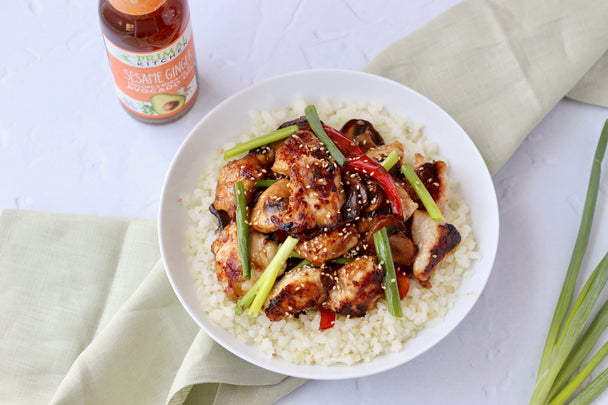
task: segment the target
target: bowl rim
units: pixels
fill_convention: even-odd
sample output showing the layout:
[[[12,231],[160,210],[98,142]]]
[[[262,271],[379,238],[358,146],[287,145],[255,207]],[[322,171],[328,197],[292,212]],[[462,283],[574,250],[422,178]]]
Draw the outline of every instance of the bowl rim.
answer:
[[[414,90],[395,81],[369,73],[351,70],[335,69],[307,69],[274,76],[255,83],[250,86],[235,93],[218,104],[203,116],[185,138],[176,152],[167,171],[162,187],[158,215],[158,232],[161,254],[166,273],[172,288],[181,304],[198,326],[219,344],[237,356],[251,363],[271,371],[296,377],[323,380],[331,380],[361,377],[379,373],[404,364],[423,354],[449,335],[464,319],[469,314],[486,285],[492,270],[498,245],[499,224],[498,207],[496,193],[491,176],[480,153],[469,136],[451,116],[428,98]],[[429,105],[458,131],[465,136],[461,141],[467,143],[466,148],[474,155],[470,157],[478,163],[483,162],[480,178],[485,185],[484,189],[490,212],[489,240],[485,242],[485,271],[481,276],[476,296],[468,301],[460,316],[453,322],[444,325],[445,330],[440,337],[412,355],[395,360],[392,352],[390,361],[378,361],[385,354],[366,362],[360,362],[353,365],[298,365],[282,359],[270,358],[266,361],[262,358],[251,355],[240,350],[229,340],[238,339],[228,332],[223,333],[207,323],[215,323],[209,318],[204,321],[197,315],[196,310],[184,295],[171,263],[172,259],[167,249],[167,243],[165,239],[167,232],[166,214],[168,205],[176,200],[175,196],[168,198],[169,183],[181,157],[193,141],[211,118],[231,103],[248,94],[257,92],[272,84],[298,79],[309,76],[348,77],[353,80],[362,79],[376,81],[385,85],[398,87],[405,93]],[[190,271],[186,268],[187,276],[191,278]],[[458,296],[456,303],[463,298]],[[455,304],[447,313],[454,310]],[[411,338],[405,345],[415,339]],[[246,346],[253,345],[240,342]],[[404,346],[400,353],[406,351]],[[423,332],[428,326],[419,331]]]

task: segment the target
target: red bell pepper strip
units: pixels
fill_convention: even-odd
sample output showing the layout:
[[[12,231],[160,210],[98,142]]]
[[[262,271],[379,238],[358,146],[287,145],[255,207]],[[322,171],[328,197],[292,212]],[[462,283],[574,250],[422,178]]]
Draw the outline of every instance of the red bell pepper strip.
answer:
[[[319,330],[322,331],[330,328],[334,326],[336,314],[332,311],[321,307],[319,308],[321,317],[320,322],[320,326]]]
[[[377,181],[382,188],[390,204],[393,213],[399,216],[403,215],[402,207],[400,197],[391,175],[386,170],[382,165],[366,155],[356,143],[334,128],[324,125],[323,126],[326,133],[340,151],[347,159],[347,163],[344,169],[359,173],[372,178]],[[303,129],[311,129],[308,126]]]
[[[397,284],[399,292],[400,299],[402,300],[407,294],[409,290],[410,285],[410,281],[408,275],[400,271],[397,271],[396,276]]]

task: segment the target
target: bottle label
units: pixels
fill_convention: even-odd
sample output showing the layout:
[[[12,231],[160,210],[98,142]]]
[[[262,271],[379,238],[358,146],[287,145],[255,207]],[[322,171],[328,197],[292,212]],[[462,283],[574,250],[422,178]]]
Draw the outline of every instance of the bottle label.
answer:
[[[198,90],[195,68],[195,53],[191,23],[189,22],[186,28],[177,40],[165,48],[151,52],[136,52],[128,51],[117,46],[104,36],[106,46],[119,100],[128,109],[138,115],[148,118],[164,118],[178,113],[189,105]]]

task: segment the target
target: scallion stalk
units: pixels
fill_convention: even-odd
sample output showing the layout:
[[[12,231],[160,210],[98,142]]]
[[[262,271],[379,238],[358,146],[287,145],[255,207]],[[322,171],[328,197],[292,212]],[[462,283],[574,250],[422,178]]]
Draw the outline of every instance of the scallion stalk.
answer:
[[[236,202],[236,217],[237,237],[239,250],[239,254],[241,261],[243,278],[249,281],[251,274],[250,249],[250,244],[248,218],[246,199],[244,185],[242,181],[239,181],[234,184],[234,194]]]
[[[384,227],[377,231],[373,235],[374,243],[377,256],[384,270],[383,283],[385,290],[385,294],[389,311],[390,314],[396,317],[402,317],[402,312],[401,303],[398,288],[396,274],[386,227]]]
[[[270,292],[282,267],[289,257],[299,240],[290,236],[288,236],[283,243],[261,276],[260,276],[263,280],[248,311],[249,317],[256,317],[270,293]]]
[[[385,158],[381,164],[388,172],[398,161],[399,159],[398,153],[394,150],[392,150],[386,158]]]
[[[273,184],[277,182],[279,180],[266,179],[262,179],[264,180],[257,180],[254,184],[255,187],[266,188],[264,187],[269,187]]]
[[[315,105],[310,105],[305,108],[304,112],[307,119],[311,128],[320,141],[324,144],[328,151],[331,155],[336,161],[340,167],[345,167],[347,160],[340,150],[336,146],[326,133],[319,118]]]
[[[590,352],[602,333],[608,326],[608,301],[606,301],[602,308],[598,312],[594,319],[583,335],[577,342],[575,346],[569,355],[563,367],[558,374],[547,398],[554,398],[557,393],[561,390],[579,367]]]
[[[434,200],[412,167],[409,164],[405,163],[401,167],[401,171],[409,182],[420,199],[430,217],[436,221],[443,222],[444,218],[441,212],[437,206]]]
[[[598,376],[568,403],[570,405],[588,405],[604,391],[608,385],[608,369],[606,369]]]
[[[569,359],[574,346],[607,279],[608,268],[605,257],[587,281],[568,316],[568,310],[571,304],[580,268],[587,246],[598,195],[602,161],[605,154],[608,137],[608,119],[600,136],[594,157],[582,216],[576,241],[566,275],[549,330],[541,358],[534,390],[529,404],[544,404],[551,399],[550,394],[561,388],[554,385],[561,370],[569,368],[566,363]],[[593,346],[594,342],[588,341],[586,345]]]
[[[251,140],[238,145],[225,151],[224,156],[225,161],[239,154],[271,143],[288,137],[298,130],[298,125],[292,125],[255,138]]]

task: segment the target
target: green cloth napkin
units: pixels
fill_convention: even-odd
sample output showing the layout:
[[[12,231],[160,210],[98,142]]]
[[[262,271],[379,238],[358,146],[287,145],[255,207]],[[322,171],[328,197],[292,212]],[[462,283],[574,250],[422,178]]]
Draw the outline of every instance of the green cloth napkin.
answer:
[[[262,370],[229,353],[201,331],[181,306],[171,288],[160,260],[155,221],[148,220],[6,210],[0,216],[0,357],[0,403],[21,404],[45,403],[58,404],[180,404],[184,403],[215,404],[243,403],[260,404],[272,403],[305,381]]]
[[[224,350],[201,331],[182,308],[171,289],[160,262],[155,221],[5,210],[0,219],[0,403],[105,404],[228,404],[233,403],[270,404],[305,382],[259,369]],[[404,39],[398,41],[377,56],[363,69],[402,82],[432,99],[454,117],[472,137],[493,173],[504,163],[530,131],[563,96],[608,107],[608,25],[604,21],[608,13],[607,0],[566,1],[489,1],[473,0],[459,4]]]
[[[492,174],[504,164],[527,135],[564,96],[608,107],[608,0],[497,0],[493,1],[471,0],[458,4],[415,32],[389,46],[371,61],[363,70],[398,81],[416,90],[438,104],[457,121],[475,142]]]

